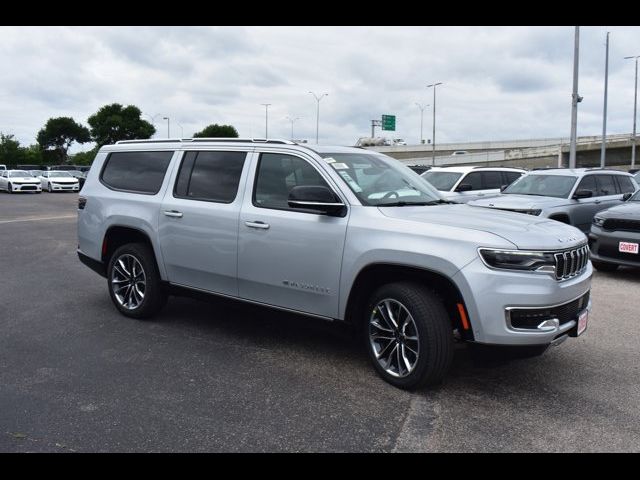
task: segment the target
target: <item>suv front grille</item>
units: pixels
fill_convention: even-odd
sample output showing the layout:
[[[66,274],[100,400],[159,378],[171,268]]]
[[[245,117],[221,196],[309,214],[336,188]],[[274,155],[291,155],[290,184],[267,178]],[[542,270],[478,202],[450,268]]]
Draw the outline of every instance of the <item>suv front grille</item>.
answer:
[[[536,329],[538,325],[546,320],[553,319],[558,319],[560,324],[563,325],[573,320],[577,319],[579,313],[585,309],[588,305],[590,294],[588,291],[585,295],[571,302],[556,307],[537,309],[514,309],[510,310],[509,315],[511,326],[518,329]]]
[[[606,219],[603,224],[603,229],[613,231],[617,230],[619,231],[623,231],[640,232],[640,220],[615,219],[611,218],[612,219]]]
[[[574,277],[582,273],[586,267],[589,259],[589,250],[586,244],[583,246],[554,254],[556,270],[556,274],[555,275],[557,280],[562,280]]]

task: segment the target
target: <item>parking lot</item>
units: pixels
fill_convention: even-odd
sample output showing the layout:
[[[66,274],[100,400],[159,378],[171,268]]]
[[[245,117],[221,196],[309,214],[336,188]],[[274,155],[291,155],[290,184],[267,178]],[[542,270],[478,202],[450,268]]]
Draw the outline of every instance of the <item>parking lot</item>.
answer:
[[[469,451],[640,451],[640,338],[637,327],[640,304],[640,271],[626,268],[611,274],[595,273],[592,294],[594,305],[588,332],[546,352],[542,357],[525,360],[481,359],[464,346],[457,349],[452,373],[440,388],[410,393],[392,387],[377,377],[364,352],[341,326],[227,301],[203,301],[173,297],[156,321],[135,321],[121,316],[110,302],[105,280],[82,265],[76,257],[76,193],[0,196],[0,451]]]

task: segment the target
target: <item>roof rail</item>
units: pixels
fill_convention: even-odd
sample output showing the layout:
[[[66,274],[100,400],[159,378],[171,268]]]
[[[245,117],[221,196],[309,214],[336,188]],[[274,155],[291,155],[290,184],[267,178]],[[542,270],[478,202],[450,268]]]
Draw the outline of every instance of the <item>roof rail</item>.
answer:
[[[275,144],[297,144],[289,140],[277,139],[247,138],[231,138],[213,137],[209,138],[203,137],[205,138],[186,138],[164,139],[151,139],[129,140],[121,140],[116,142],[116,144],[123,144],[168,143],[174,143],[179,142],[183,143],[204,142],[210,143],[213,142],[236,143],[252,143]]]
[[[621,170],[613,169],[615,168],[599,167],[594,167],[590,168],[586,168],[585,171],[592,171],[601,170],[618,172],[623,173],[628,173]]]

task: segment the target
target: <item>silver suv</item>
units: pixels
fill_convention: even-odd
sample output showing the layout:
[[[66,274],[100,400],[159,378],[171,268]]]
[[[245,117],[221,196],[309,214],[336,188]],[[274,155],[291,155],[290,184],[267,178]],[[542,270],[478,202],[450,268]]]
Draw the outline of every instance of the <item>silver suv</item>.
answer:
[[[510,211],[545,217],[576,226],[584,232],[588,233],[594,216],[597,212],[620,204],[631,196],[638,189],[638,185],[631,175],[623,171],[600,169],[542,169],[530,172],[509,186],[497,197],[472,201],[469,205]]]
[[[451,166],[453,167],[435,167],[423,173],[422,176],[441,192],[446,199],[462,203],[478,199],[492,197],[499,195],[502,189],[522,176],[526,171],[521,169],[504,167]]]
[[[589,296],[592,271],[584,234],[571,226],[530,216],[475,208],[448,202],[420,176],[396,160],[376,152],[349,147],[311,147],[278,140],[198,139],[157,141],[126,141],[100,149],[87,177],[78,206],[78,254],[81,261],[107,279],[108,290],[115,307],[127,317],[146,318],[158,313],[171,293],[203,292],[330,320],[350,322],[358,333],[377,372],[389,383],[405,389],[440,382],[451,365],[455,340],[516,347],[536,354],[584,331],[591,303]]]

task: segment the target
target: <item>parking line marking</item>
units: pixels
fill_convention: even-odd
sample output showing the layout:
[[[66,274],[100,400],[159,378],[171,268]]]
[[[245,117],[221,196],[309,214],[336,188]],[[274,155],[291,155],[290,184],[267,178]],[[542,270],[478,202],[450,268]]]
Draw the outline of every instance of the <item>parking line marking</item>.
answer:
[[[66,216],[61,216],[39,217],[34,217],[17,219],[7,220],[0,220],[0,224],[13,223],[21,222],[38,221],[54,220],[63,219],[77,218],[77,215],[64,215]]]

